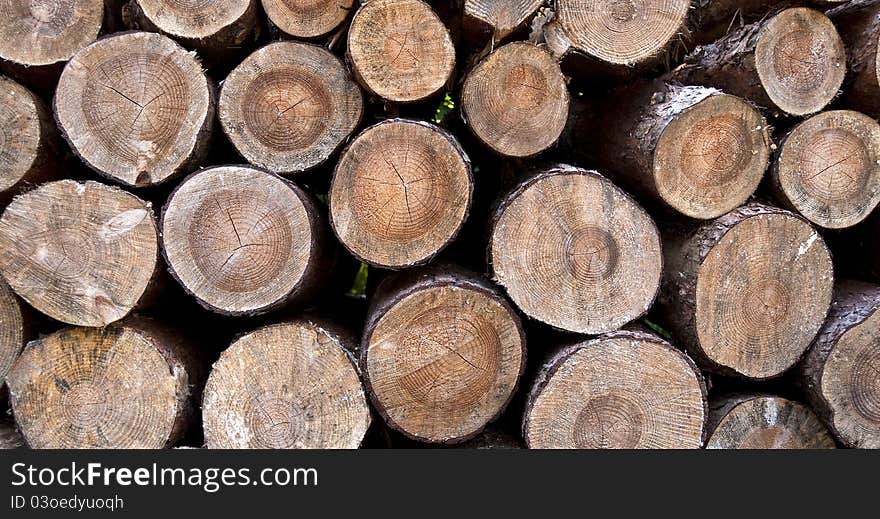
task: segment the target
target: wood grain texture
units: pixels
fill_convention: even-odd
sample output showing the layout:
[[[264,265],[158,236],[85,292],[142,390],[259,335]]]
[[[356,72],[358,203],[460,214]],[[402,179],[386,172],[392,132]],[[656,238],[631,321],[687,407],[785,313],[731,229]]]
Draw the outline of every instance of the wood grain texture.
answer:
[[[837,448],[834,440],[820,420],[810,408],[800,403],[778,397],[749,395],[729,395],[712,400],[710,407],[710,432],[706,447],[712,449],[829,449]]]
[[[271,24],[284,33],[295,38],[311,39],[326,35],[341,25],[356,7],[355,0],[336,0],[332,1],[316,0],[261,0],[262,6]]]
[[[101,30],[104,11],[104,0],[1,0],[0,11],[3,15],[0,25],[0,58],[22,66],[46,66],[69,60],[78,51],[95,40]]]
[[[57,135],[50,113],[43,101],[26,88],[7,78],[0,76],[0,192],[12,192],[13,188],[36,184],[58,175],[58,156],[61,152],[58,148]]]

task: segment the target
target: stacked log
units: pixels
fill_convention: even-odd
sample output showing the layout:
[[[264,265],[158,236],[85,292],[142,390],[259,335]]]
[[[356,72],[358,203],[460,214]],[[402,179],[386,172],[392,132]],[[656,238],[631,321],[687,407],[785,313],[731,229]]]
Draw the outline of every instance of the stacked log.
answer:
[[[807,407],[797,402],[772,396],[738,395],[728,395],[714,400],[711,404],[709,416],[709,436],[705,447],[712,449],[826,449],[835,448],[834,440],[817,416]]]

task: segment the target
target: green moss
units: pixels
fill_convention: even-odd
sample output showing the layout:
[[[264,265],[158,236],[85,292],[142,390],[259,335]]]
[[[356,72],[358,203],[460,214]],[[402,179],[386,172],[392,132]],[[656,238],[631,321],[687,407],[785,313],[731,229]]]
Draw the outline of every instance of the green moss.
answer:
[[[361,263],[352,285],[348,293],[351,296],[358,296],[360,297],[365,296],[368,276],[368,265]]]

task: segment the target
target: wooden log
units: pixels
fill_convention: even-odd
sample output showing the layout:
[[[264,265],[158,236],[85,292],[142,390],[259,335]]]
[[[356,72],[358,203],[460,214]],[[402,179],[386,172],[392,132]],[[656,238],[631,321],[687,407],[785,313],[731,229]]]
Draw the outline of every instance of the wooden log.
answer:
[[[542,4],[544,0],[465,0],[464,5],[465,15],[484,23],[492,29],[493,41],[499,41],[519,28],[535,13]]]
[[[0,218],[0,271],[15,292],[37,310],[61,322],[82,326],[104,326],[120,319],[130,312],[140,300],[156,269],[158,243],[156,226],[150,204],[124,191],[92,181],[81,183],[69,179],[45,184],[14,199]]]
[[[709,437],[705,447],[709,449],[831,449],[836,448],[834,440],[817,416],[807,407],[797,402],[778,397],[738,394],[721,397],[710,402],[709,421]]]
[[[386,268],[397,269],[427,262],[454,239],[466,219],[473,195],[473,180],[469,159],[452,135],[431,124],[407,119],[389,119],[364,130],[344,149],[335,169],[329,194],[331,223],[338,238],[353,255],[365,263]]]
[[[350,449],[359,447],[371,422],[371,413],[351,349],[356,345],[330,325],[305,320],[266,326],[239,338],[223,353],[212,369],[204,394],[203,411],[205,439],[208,448],[303,448]]]
[[[435,443],[453,443],[471,438],[502,413],[514,392],[525,364],[525,337],[518,316],[498,292],[482,278],[448,266],[442,269],[417,269],[398,273],[382,282],[372,300],[362,339],[361,364],[374,407],[390,426],[413,439]]]
[[[604,104],[595,134],[605,137],[594,145],[596,157],[614,180],[646,200],[669,207],[691,218],[702,219],[715,218],[743,204],[756,190],[767,168],[771,143],[768,123],[748,101],[711,88],[658,81],[627,88],[613,93]]]
[[[91,168],[110,179],[131,186],[157,184],[194,167],[203,157],[206,150],[214,112],[212,88],[196,58],[169,38],[155,33],[131,32],[104,38],[78,52],[62,73],[54,103],[56,120],[71,149]]]
[[[447,29],[429,5],[419,0],[370,0],[358,9],[352,20],[348,36],[347,53],[353,73],[363,87],[375,95],[393,102],[412,102],[424,99],[438,92],[449,82],[455,67],[455,50]]]
[[[223,83],[219,98],[218,117],[227,136],[242,156],[249,162],[280,174],[293,174],[314,168],[327,160],[351,134],[360,122],[363,110],[361,90],[348,76],[346,68],[333,54],[316,45],[292,42],[276,42],[257,50],[232,71]]]
[[[526,42],[514,42],[497,49],[471,71],[464,84],[462,94],[462,114],[466,123],[479,139],[498,154],[516,157],[526,157],[538,154],[556,143],[564,129],[568,113],[569,97],[566,81],[558,63],[545,48]]]
[[[122,9],[122,16],[127,26],[131,29],[163,33],[180,41],[184,46],[198,51],[200,57],[212,64],[229,58],[231,54],[245,47],[259,36],[258,0],[201,0],[197,2],[186,0],[128,0]]]
[[[775,116],[785,115],[798,116],[808,115],[822,110],[837,94],[842,84],[846,69],[844,45],[834,26],[828,18],[818,11],[807,8],[789,8],[769,19],[750,24],[730,33],[713,44],[698,48],[686,58],[685,63],[672,73],[671,78],[683,84],[695,84],[717,87],[728,93],[750,99],[768,110]]]
[[[841,110],[824,112],[801,123],[784,137],[769,177],[776,197],[782,204],[796,210],[813,223],[822,227],[839,229],[854,225],[865,219],[880,202],[880,124],[875,120],[858,112]]]
[[[202,170],[186,178],[171,195],[161,217],[162,250],[170,272],[185,290],[207,309],[228,315],[254,315],[288,304],[303,304],[318,291],[332,270],[335,249],[328,241],[325,219],[318,209],[317,202],[296,185],[270,173],[244,166],[221,166]]]
[[[58,156],[60,152],[53,122],[49,111],[40,99],[24,87],[6,77],[0,77],[0,201],[9,196],[14,188],[46,181],[58,174]]]
[[[848,57],[848,69],[849,73],[843,96],[843,105],[880,119],[880,51],[880,0],[853,0],[826,13],[835,25],[846,46]]]
[[[837,288],[829,316],[809,351],[798,368],[798,382],[814,408],[840,442],[849,447],[862,448],[880,448],[880,356],[880,291],[879,285],[850,281],[841,283]]]
[[[29,343],[7,378],[14,416],[25,439],[31,448],[141,448],[154,449],[172,446],[183,434],[196,415],[201,373],[192,350],[180,333],[164,328],[157,322],[140,319],[103,328],[67,328]]]
[[[24,441],[20,434],[15,427],[14,423],[0,418],[0,450],[7,449],[15,449],[24,447]]]
[[[556,53],[567,52],[567,47],[580,51],[602,62],[620,68],[647,64],[656,61],[675,36],[684,30],[684,25],[690,6],[690,0],[557,0],[555,4],[555,18],[545,26],[545,37],[549,40]]]
[[[528,397],[523,424],[523,433],[527,446],[534,449],[571,449],[700,448],[704,438],[704,425],[707,413],[706,386],[694,363],[685,355],[655,335],[636,331],[616,331],[562,348],[552,354],[540,371]]]
[[[671,232],[664,236],[664,257],[666,267],[660,301],[666,324],[702,368],[724,374],[756,379],[767,379],[780,375],[798,361],[815,336],[825,318],[831,300],[833,281],[831,258],[823,240],[807,221],[787,211],[753,202],[705,224],[689,235]]]
[[[489,252],[494,280],[506,289],[511,298],[526,315],[562,330],[593,334],[614,330],[644,314],[654,301],[661,280],[662,260],[660,236],[654,223],[645,211],[625,193],[596,172],[565,165],[557,165],[538,172],[501,200],[493,216]]]
[[[0,386],[2,386],[7,374],[18,357],[23,347],[26,335],[24,318],[18,302],[7,284],[0,277]]]
[[[312,39],[327,35],[342,25],[355,6],[355,0],[337,0],[333,2],[309,0],[261,0],[262,5],[270,24],[285,34],[294,38],[305,39]]]

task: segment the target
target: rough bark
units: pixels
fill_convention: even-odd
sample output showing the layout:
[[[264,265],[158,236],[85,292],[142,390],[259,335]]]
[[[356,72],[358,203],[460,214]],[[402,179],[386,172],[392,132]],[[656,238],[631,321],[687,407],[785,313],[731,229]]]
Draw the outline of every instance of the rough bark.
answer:
[[[72,150],[91,168],[110,179],[132,187],[161,183],[200,164],[206,154],[214,113],[214,90],[196,57],[165,36],[143,32],[129,32],[104,38],[78,52],[62,73],[54,103],[56,121]]]
[[[774,396],[765,395],[736,394],[723,396],[713,399],[710,403],[708,428],[709,433],[706,447],[710,449],[829,449],[836,448],[834,440],[817,416],[807,407],[797,402]]]
[[[360,123],[363,110],[361,90],[348,76],[346,68],[333,54],[318,46],[294,42],[276,42],[254,52],[227,77],[220,92],[218,115],[224,131],[238,151],[248,162],[280,174],[300,173],[324,163],[341,145]]]
[[[313,39],[327,35],[340,27],[356,7],[355,0],[320,1],[316,2],[312,0],[261,0],[262,5],[271,26],[287,36],[302,39]]]
[[[807,221],[787,211],[753,202],[705,224],[689,235],[672,229],[664,237],[664,254],[666,267],[660,301],[660,309],[669,328],[702,368],[724,374],[756,379],[767,379],[780,375],[799,360],[824,321],[832,295],[833,273],[830,255],[823,240]]]
[[[569,98],[566,82],[558,63],[545,48],[526,42],[514,42],[497,49],[471,71],[465,80],[462,93],[462,115],[466,123],[478,138],[495,152],[505,156],[526,157],[535,155],[556,144],[565,125],[568,112]]]
[[[39,311],[61,322],[81,326],[104,326],[122,318],[137,305],[157,269],[157,231],[151,205],[124,191],[92,181],[81,183],[69,179],[43,185],[16,198],[7,208],[0,219],[0,271],[15,292]]]
[[[683,84],[696,84],[717,87],[728,93],[750,99],[768,110],[775,118],[781,115],[802,116],[820,111],[836,96],[843,81],[846,69],[844,46],[833,24],[820,12],[807,8],[789,8],[770,18],[747,25],[729,34],[710,45],[699,47],[687,57],[684,64],[671,73],[671,78]]]
[[[841,110],[824,112],[799,124],[782,139],[769,178],[776,199],[785,206],[796,210],[813,223],[822,227],[838,229],[852,226],[864,220],[880,202],[880,124],[875,120],[858,112]]]
[[[606,136],[595,147],[595,155],[613,180],[645,199],[668,207],[691,218],[704,219],[715,218],[743,204],[756,190],[767,167],[771,143],[768,123],[748,101],[711,88],[658,81],[638,84],[612,93],[602,109],[595,132]]]
[[[238,338],[220,357],[214,365],[206,386],[203,407],[205,438],[208,448],[358,448],[371,423],[371,415],[355,359],[351,352],[353,345],[331,325],[301,319],[264,327]]]
[[[528,396],[523,424],[523,434],[529,449],[571,449],[700,448],[704,440],[704,426],[707,414],[707,390],[700,372],[686,355],[655,335],[639,331],[622,330],[609,333],[550,351],[548,360],[540,370]]]
[[[343,151],[334,171],[330,192],[330,209],[331,223],[338,238],[353,255],[362,261],[378,267],[397,269],[428,262],[455,237],[466,219],[473,195],[473,179],[469,158],[452,135],[432,124],[406,119],[389,119],[364,130]]]
[[[438,92],[449,82],[455,67],[455,50],[447,29],[429,5],[419,0],[370,0],[358,9],[352,20],[348,35],[347,54],[354,75],[364,88],[375,95],[392,102],[404,103],[422,100]]]
[[[853,0],[826,13],[836,26],[847,48],[848,60],[848,77],[843,96],[843,105],[880,119],[880,51],[880,3],[876,0]]]
[[[814,408],[840,442],[850,447],[861,448],[880,448],[880,345],[880,314],[876,311],[880,306],[880,286],[861,282],[849,281],[840,283],[837,288],[828,318],[797,370],[799,384]]]
[[[593,334],[614,330],[644,314],[652,305],[660,283],[662,268],[660,236],[652,219],[635,201],[598,173],[566,165],[557,165],[538,171],[501,200],[492,217],[489,257],[494,279],[526,315],[562,330]]]
[[[157,322],[144,319],[133,320],[104,328],[67,328],[29,343],[8,377],[12,407],[16,421],[28,445],[33,448],[142,448],[153,449],[170,447],[183,435],[196,416],[196,402],[202,382],[202,372],[192,347],[178,330],[169,330]]]
[[[511,399],[525,365],[525,336],[519,318],[502,296],[483,278],[450,266],[410,270],[393,275],[381,283],[372,299],[362,339],[361,365],[374,407],[391,427],[416,440],[435,443],[453,443],[470,439],[501,414]]]

